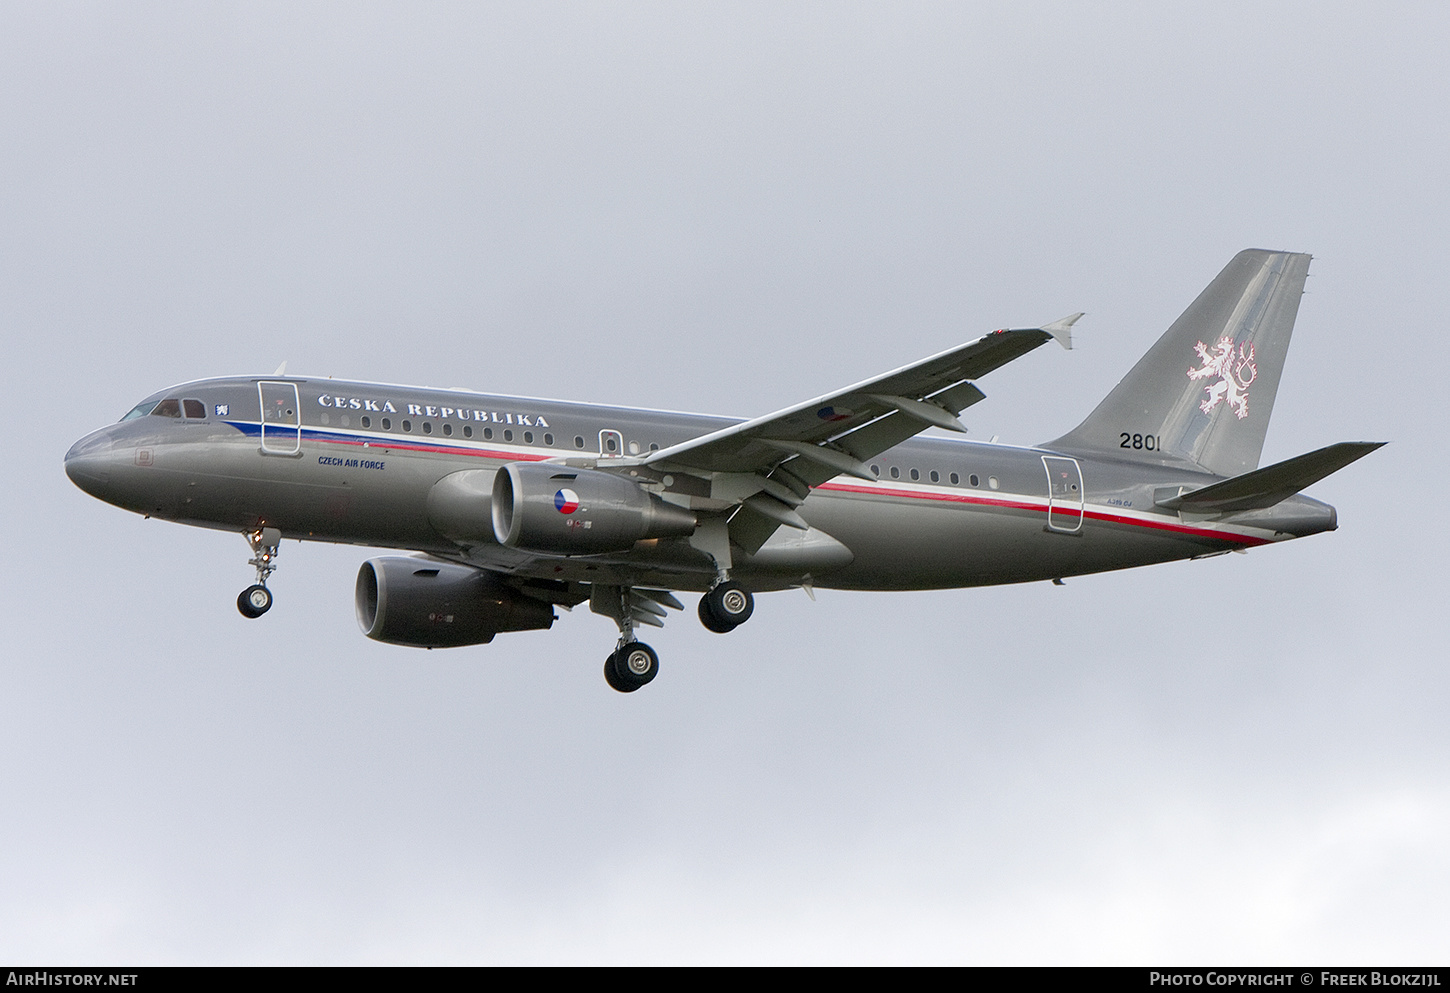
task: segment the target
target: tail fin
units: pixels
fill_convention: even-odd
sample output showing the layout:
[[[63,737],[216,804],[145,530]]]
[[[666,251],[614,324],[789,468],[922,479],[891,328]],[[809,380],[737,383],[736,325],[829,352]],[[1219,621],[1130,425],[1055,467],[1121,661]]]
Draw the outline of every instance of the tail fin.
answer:
[[[1304,254],[1245,249],[1232,260],[1080,426],[1044,447],[1101,451],[1152,462],[1189,460],[1219,475],[1234,476],[1257,468],[1311,257]]]

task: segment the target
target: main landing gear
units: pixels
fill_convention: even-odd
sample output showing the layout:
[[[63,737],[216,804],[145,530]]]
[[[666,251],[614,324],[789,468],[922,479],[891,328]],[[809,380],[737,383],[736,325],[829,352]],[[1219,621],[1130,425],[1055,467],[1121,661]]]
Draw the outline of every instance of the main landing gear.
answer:
[[[605,661],[604,672],[606,681],[611,688],[622,693],[631,693],[653,680],[659,672],[659,658],[651,647],[635,639],[635,631],[638,625],[662,626],[666,608],[683,609],[683,605],[667,591],[638,589],[625,586],[596,585],[591,592],[591,610],[615,620],[619,630],[619,639],[615,649]]]
[[[247,563],[256,567],[256,583],[248,587],[238,596],[237,605],[239,612],[246,618],[253,619],[260,617],[270,609],[273,603],[273,597],[266,585],[268,578],[276,569],[275,561],[279,554],[281,531],[275,528],[261,528],[244,534],[253,551],[253,558]]]
[[[650,646],[638,641],[623,642],[606,660],[603,673],[610,688],[622,693],[633,692],[653,680],[658,673],[659,667],[658,656]]]
[[[703,625],[710,631],[722,634],[731,632],[750,618],[753,612],[753,596],[734,582],[726,581],[719,583],[702,596],[699,602],[698,615]]]
[[[672,594],[663,590],[596,584],[591,589],[591,611],[614,619],[619,629],[619,639],[615,649],[604,662],[604,673],[607,684],[620,693],[632,693],[653,680],[659,672],[659,658],[651,647],[635,639],[638,625],[662,626],[666,608],[683,609],[683,605]],[[717,582],[700,600],[699,616],[706,628],[717,633],[728,633],[751,617],[754,605],[752,594],[727,578],[723,571]]]

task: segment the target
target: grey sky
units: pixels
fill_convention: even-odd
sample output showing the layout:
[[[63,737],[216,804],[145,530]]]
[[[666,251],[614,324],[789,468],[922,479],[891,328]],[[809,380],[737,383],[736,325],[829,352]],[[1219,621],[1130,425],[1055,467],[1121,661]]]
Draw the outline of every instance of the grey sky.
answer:
[[[1450,948],[1450,799],[1443,563],[1450,552],[1432,499],[1445,491],[1442,332],[1447,255],[1445,12],[1433,4],[1012,5],[397,5],[5,3],[0,9],[0,290],[12,435],[1,602],[9,646],[0,678],[0,959],[62,962],[1287,962],[1444,963]],[[139,519],[89,498],[60,471],[67,445],[169,383],[228,373],[288,371],[754,416],[985,333],[1086,310],[1072,353],[1046,348],[990,376],[966,420],[974,435],[1032,444],[1073,427],[1237,250],[1251,246],[1316,254],[1266,448],[1266,463],[1344,439],[1394,443],[1312,490],[1340,508],[1339,532],[1250,554],[1026,587],[922,594],[773,593],[748,626],[723,638],[678,615],[655,637],[664,671],[645,694],[611,694],[599,674],[613,626],[579,609],[547,632],[502,636],[487,647],[428,653],[377,645],[356,631],[350,593],[364,549],[287,543],[266,619],[247,623],[232,602],[251,574],[241,538]]]

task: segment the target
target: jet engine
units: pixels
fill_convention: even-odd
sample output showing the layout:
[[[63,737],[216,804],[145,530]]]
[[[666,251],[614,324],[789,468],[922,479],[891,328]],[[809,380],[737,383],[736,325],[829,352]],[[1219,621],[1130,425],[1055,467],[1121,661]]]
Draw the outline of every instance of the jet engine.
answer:
[[[539,463],[510,463],[499,470],[493,482],[492,513],[494,536],[503,545],[528,551],[561,554],[593,554],[628,551],[640,539],[691,536],[697,525],[694,513],[663,501],[628,478],[606,472]]]
[[[408,556],[389,556],[370,559],[361,566],[356,582],[355,603],[359,625],[368,637],[390,644],[428,648],[454,647],[487,643],[499,632],[548,629],[555,619],[551,604],[522,595],[486,571],[452,563]]]

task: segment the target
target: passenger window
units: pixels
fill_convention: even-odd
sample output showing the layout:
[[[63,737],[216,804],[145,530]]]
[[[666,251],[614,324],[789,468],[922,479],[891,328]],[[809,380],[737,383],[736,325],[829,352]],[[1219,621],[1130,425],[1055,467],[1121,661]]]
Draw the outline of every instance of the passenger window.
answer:
[[[444,436],[451,436],[453,432],[452,425],[448,423],[444,423],[442,428]]]
[[[510,442],[513,440],[513,433],[511,429],[504,429],[504,440]]]
[[[954,472],[950,474],[950,482],[954,485],[958,485],[960,481],[959,475]]]
[[[584,440],[582,436],[576,436],[574,440],[575,445],[577,449],[584,449]]]
[[[914,481],[918,481],[920,477],[919,472],[915,467],[910,470],[910,478]]]
[[[979,478],[976,474],[970,474],[969,479],[970,485],[973,487],[977,487],[980,485]]]
[[[361,426],[366,429],[371,427],[371,421],[369,416],[364,415],[361,419]]]
[[[473,430],[471,425],[465,425],[463,429],[464,436],[471,439],[473,436]]]
[[[935,483],[940,481],[940,476],[938,471],[932,470],[930,473],[930,480]]]
[[[425,420],[422,424],[423,433],[428,434],[432,434],[432,429],[431,422],[426,422]]]
[[[527,444],[533,444],[533,437],[532,432],[524,432],[524,442]]]
[[[554,444],[554,439],[551,433],[546,433],[544,436],[544,442],[546,446],[552,447]]]
[[[402,430],[405,432],[411,432],[412,428],[411,422],[406,419],[401,422]]]
[[[198,399],[189,398],[182,401],[185,417],[192,419],[203,419],[206,415],[205,405]]]
[[[174,398],[169,398],[159,402],[151,412],[151,416],[160,416],[178,418],[182,416],[179,399]]]
[[[892,466],[889,471],[892,478],[897,480],[900,476],[900,471],[898,467]]]
[[[493,436],[493,432],[491,427],[484,427],[483,435],[486,440],[491,440]]]
[[[391,430],[391,422],[389,418],[382,418],[382,426],[383,430]]]
[[[880,469],[878,465],[874,464],[870,466],[870,469],[875,476],[880,477]]]

